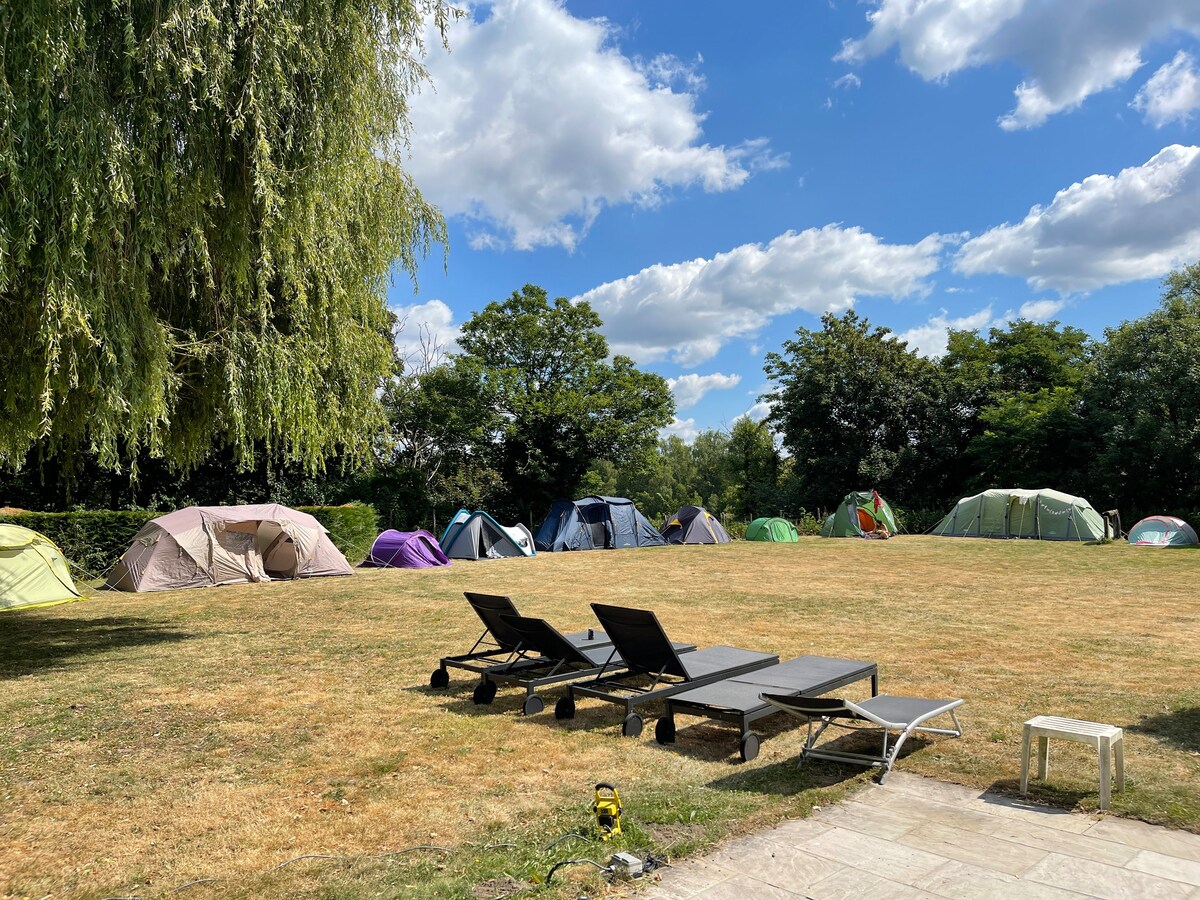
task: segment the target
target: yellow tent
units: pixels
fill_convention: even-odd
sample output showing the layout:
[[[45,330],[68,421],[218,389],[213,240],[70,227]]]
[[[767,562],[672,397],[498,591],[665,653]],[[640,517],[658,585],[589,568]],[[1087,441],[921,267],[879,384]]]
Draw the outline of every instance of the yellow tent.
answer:
[[[13,524],[0,524],[0,612],[16,609],[28,609],[82,599],[71,577],[68,566],[60,550],[46,537],[29,529]]]

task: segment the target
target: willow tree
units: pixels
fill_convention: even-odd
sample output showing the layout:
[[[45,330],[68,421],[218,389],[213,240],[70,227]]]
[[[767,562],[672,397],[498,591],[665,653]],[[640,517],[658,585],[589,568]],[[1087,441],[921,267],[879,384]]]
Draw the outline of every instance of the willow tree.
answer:
[[[445,225],[401,167],[407,134],[407,97],[422,84],[422,38],[431,23],[443,30],[451,10],[437,0],[26,0],[0,6],[0,352],[4,367],[0,428],[0,464],[18,468],[33,448],[57,457],[81,455],[113,469],[150,454],[191,468],[216,448],[231,449],[240,465],[252,464],[257,453],[315,470],[333,453],[362,453],[382,415],[375,393],[392,360],[385,290],[394,266],[413,276],[419,259],[445,237]]]

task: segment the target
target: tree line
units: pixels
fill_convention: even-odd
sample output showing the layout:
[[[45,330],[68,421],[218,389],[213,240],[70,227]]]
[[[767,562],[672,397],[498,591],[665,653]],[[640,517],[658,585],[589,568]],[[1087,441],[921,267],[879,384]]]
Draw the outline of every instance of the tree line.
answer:
[[[136,480],[93,462],[68,496],[52,458],[36,471],[0,483],[5,501],[37,509],[68,505],[173,507],[189,502],[372,502],[394,527],[434,526],[461,505],[536,524],[555,497],[599,493],[629,496],[655,521],[692,502],[734,521],[775,514],[811,523],[850,490],[877,489],[896,506],[909,530],[924,530],[959,497],[991,487],[1050,487],[1087,497],[1099,509],[1119,508],[1126,522],[1149,513],[1200,517],[1200,263],[1169,275],[1158,310],[1108,329],[1100,341],[1071,326],[1018,320],[986,332],[951,331],[944,355],[930,359],[854,312],[823,316],[819,328],[801,329],[765,360],[770,412],[763,422],[739,418],[727,428],[704,430],[691,442],[659,435],[675,410],[666,380],[609,351],[596,312],[529,284],[472,315],[451,355],[428,343],[418,359],[396,360],[377,394],[387,423],[369,434],[370,459],[334,461],[323,474],[271,461],[264,453],[255,467],[238,469],[227,447],[183,475],[166,460],[141,459]]]

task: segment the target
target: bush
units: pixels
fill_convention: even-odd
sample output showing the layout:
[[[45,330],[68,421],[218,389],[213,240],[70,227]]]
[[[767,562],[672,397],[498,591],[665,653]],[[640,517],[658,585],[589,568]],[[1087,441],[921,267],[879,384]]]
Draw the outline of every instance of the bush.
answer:
[[[59,513],[25,512],[0,516],[0,522],[16,524],[43,534],[59,547],[77,572],[86,578],[103,578],[128,548],[137,532],[148,522],[163,513],[145,510],[129,511],[94,510]],[[377,533],[377,514],[371,505],[354,505],[334,507],[300,507],[301,511],[311,514],[329,530],[332,541],[352,564],[365,558]]]
[[[340,506],[298,507],[299,511],[312,515],[327,529],[334,544],[353,565],[366,558],[375,539],[379,533],[377,512],[372,505],[355,503]]]
[[[913,510],[892,506],[896,518],[898,527],[900,533],[920,535],[924,534],[934,527],[946,515],[944,510],[917,509]]]

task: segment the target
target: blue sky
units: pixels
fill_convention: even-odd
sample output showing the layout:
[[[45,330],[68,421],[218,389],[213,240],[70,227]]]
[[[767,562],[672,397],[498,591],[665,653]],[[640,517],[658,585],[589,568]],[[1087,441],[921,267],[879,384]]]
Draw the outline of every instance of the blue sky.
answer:
[[[775,4],[762,15],[734,15],[729,4],[692,0],[506,0],[474,6],[450,32],[448,53],[432,42],[427,62],[433,84],[413,100],[409,168],[426,197],[444,209],[451,232],[447,271],[438,254],[419,270],[419,292],[399,279],[388,298],[405,323],[397,342],[411,350],[424,331],[451,350],[458,325],[487,303],[533,282],[556,296],[587,299],[600,311],[611,346],[671,380],[679,409],[671,431],[689,439],[699,429],[728,426],[740,415],[762,416],[763,358],[801,327],[818,327],[821,313],[853,307],[929,355],[942,351],[947,327],[989,328],[1016,316],[1074,324],[1092,334],[1156,307],[1163,274],[1200,258],[1200,8],[1196,0],[844,0]]]

